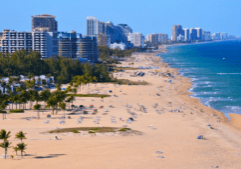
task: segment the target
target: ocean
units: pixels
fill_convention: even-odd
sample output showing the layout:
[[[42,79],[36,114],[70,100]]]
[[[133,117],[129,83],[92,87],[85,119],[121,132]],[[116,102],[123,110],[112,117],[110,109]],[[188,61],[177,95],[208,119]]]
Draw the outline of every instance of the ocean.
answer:
[[[171,46],[167,48],[168,52],[161,54],[162,60],[167,63],[173,68],[178,68],[180,75],[190,78],[193,83],[189,91],[193,93],[191,97],[199,98],[203,104],[207,106],[222,112],[229,118],[228,113],[234,113],[241,114],[241,41],[237,41],[223,41],[208,43],[197,44],[178,46]]]

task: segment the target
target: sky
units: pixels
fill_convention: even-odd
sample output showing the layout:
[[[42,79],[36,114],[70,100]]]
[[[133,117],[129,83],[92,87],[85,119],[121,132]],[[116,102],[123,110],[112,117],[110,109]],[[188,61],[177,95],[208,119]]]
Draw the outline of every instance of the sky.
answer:
[[[153,33],[167,33],[171,38],[172,26],[179,24],[185,28],[200,27],[204,30],[213,32],[224,32],[241,37],[241,22],[240,18],[241,14],[241,0],[41,0],[37,1],[33,0],[5,0],[1,2],[0,31],[4,29],[9,29],[17,31],[31,31],[31,16],[43,14],[50,14],[56,16],[56,20],[58,21],[58,30],[70,32],[72,29],[79,33],[86,34],[86,16],[94,16],[103,22],[111,21],[115,24],[126,23],[133,29],[133,32],[139,32],[145,35]]]

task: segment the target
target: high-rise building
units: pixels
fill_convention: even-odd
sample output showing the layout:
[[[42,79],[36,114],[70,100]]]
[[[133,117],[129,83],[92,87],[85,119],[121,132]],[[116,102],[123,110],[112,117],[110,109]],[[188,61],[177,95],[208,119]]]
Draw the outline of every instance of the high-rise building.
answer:
[[[58,56],[69,58],[75,58],[79,56],[79,44],[81,40],[82,36],[82,35],[75,32],[76,31],[71,31],[70,33],[62,32],[58,32]]]
[[[23,49],[27,51],[28,52],[32,51],[32,33],[30,32],[24,32],[10,31],[9,29],[5,29],[2,33],[1,31],[2,37],[0,38],[0,42],[1,52],[5,53],[9,53],[11,54],[18,50],[22,50]]]
[[[214,33],[212,36],[212,40],[220,40],[221,38],[221,36],[219,32],[218,33]]]
[[[198,40],[202,40],[202,29],[200,28],[195,28],[197,32],[197,38]]]
[[[220,36],[221,40],[225,40],[229,38],[228,33],[226,33],[222,32],[221,34],[220,32]]]
[[[190,28],[190,40],[198,40],[197,30],[193,28]]]
[[[144,47],[144,38],[142,34],[137,32],[133,32],[135,33],[129,33],[128,40],[129,41],[136,47]]]
[[[105,22],[99,22],[99,27],[98,34],[106,34],[106,27]]]
[[[98,19],[92,16],[88,16],[87,19],[87,35],[89,36],[98,35],[99,33],[99,23]]]
[[[98,46],[109,46],[110,44],[110,37],[109,39],[108,35],[104,34],[99,34],[97,37]]]
[[[46,14],[42,14],[44,15],[40,15],[32,16],[31,21],[32,19],[32,31],[41,31],[54,32],[58,31],[58,27],[57,22],[55,19],[55,16]]]
[[[80,54],[79,57],[82,58],[87,59],[90,63],[94,63],[98,62],[99,56],[97,42],[97,38],[94,36],[83,36],[80,42],[79,46],[80,50]]]
[[[18,50],[22,50],[23,49],[27,51],[28,52],[33,51],[31,50],[40,52],[41,56],[45,58],[47,58],[54,55],[57,55],[58,50],[57,39],[57,33],[55,32],[37,32],[39,31],[31,32],[20,32],[16,31],[4,30],[3,35],[3,36],[0,40],[0,44],[3,53],[9,53],[11,54]]]
[[[168,34],[164,34],[160,33],[158,34],[157,35],[157,42],[167,42],[168,40]]]
[[[184,36],[184,32],[181,25],[174,25],[172,28],[172,41],[176,41],[178,36],[180,35],[180,34]]]
[[[204,41],[208,41],[212,40],[211,36],[211,32],[209,31],[203,31],[202,34],[202,38]]]
[[[189,41],[190,40],[189,35],[190,37],[190,32],[188,28],[185,28],[183,29],[184,33],[184,39],[185,41]]]

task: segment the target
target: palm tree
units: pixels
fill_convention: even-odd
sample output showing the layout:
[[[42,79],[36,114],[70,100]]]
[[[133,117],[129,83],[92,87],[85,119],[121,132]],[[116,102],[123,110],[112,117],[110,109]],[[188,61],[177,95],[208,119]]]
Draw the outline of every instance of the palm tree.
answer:
[[[19,148],[17,147],[13,147],[13,148],[16,153],[16,157],[17,155],[17,151],[19,151]]]
[[[9,140],[4,140],[4,142],[2,143],[0,143],[0,147],[4,148],[5,150],[5,160],[7,155],[7,150],[10,146],[11,142],[7,141]]]
[[[40,119],[39,111],[41,107],[41,105],[39,104],[35,104],[34,106],[34,110],[37,110],[38,112],[38,119]]]
[[[25,151],[26,149],[27,144],[22,143],[18,143],[20,144],[17,144],[18,150],[21,151],[21,156],[23,159],[23,151],[25,153],[24,149]]]
[[[66,103],[62,102],[61,102],[60,101],[59,106],[63,111],[64,109],[64,117],[65,119],[65,115]]]
[[[49,99],[47,101],[47,106],[45,107],[51,107],[52,109],[52,113],[54,116],[54,110],[56,106],[58,103],[57,98],[51,95]]]
[[[3,139],[5,141],[10,137],[10,133],[12,132],[8,131],[10,132],[6,132],[6,130],[2,129],[0,132],[0,139]]]
[[[0,110],[2,110],[6,109],[6,108],[8,105],[7,99],[5,97],[4,100],[1,102],[0,106]],[[6,118],[6,112],[2,111],[3,117],[3,121],[4,119],[4,114],[5,116],[5,120]]]
[[[15,136],[15,138],[20,139],[22,143],[22,139],[26,139],[25,134],[27,134],[22,132],[24,131],[19,131]]]
[[[41,92],[40,95],[41,101],[42,101],[46,102],[49,98],[51,94],[52,93],[48,90],[45,90]]]

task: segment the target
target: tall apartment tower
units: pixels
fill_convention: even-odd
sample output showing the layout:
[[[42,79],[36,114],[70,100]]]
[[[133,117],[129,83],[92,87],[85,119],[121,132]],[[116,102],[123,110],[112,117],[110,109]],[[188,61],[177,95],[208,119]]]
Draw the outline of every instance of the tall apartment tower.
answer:
[[[129,33],[128,37],[128,41],[129,41],[134,44],[135,47],[143,47],[144,45],[144,38],[142,34],[137,32],[133,32],[135,33]]]
[[[83,36],[79,44],[80,55],[78,56],[81,58],[87,59],[90,63],[94,63],[98,62],[99,56],[98,49],[97,38],[94,36]]]
[[[198,40],[197,29],[191,28],[190,29],[190,40]]]
[[[189,41],[190,39],[190,32],[188,28],[185,28],[183,29],[184,33],[184,39],[185,41]]]
[[[40,15],[32,16],[31,20],[32,22],[32,31],[44,31],[42,30],[49,32],[54,32],[58,31],[58,27],[57,22],[55,19],[55,16],[46,14],[42,14],[44,15]]]
[[[3,36],[0,40],[0,46],[3,53],[9,53],[11,54],[18,50],[25,50],[28,52],[32,51],[36,51],[40,52],[40,53],[43,58],[47,58],[51,56],[57,55],[58,50],[57,37],[57,33],[55,32],[41,32],[37,31],[33,32],[21,32],[6,30],[4,30],[3,35]]]
[[[82,35],[75,32],[76,31],[71,31],[70,33],[62,32],[58,32],[58,56],[69,58],[75,58],[79,56],[79,44],[81,40],[82,36]]]
[[[88,16],[87,19],[87,36],[89,36],[98,35],[99,33],[99,29],[104,27],[102,25],[100,28],[99,24],[100,26],[98,19],[92,16]],[[103,29],[100,30],[103,31]]]
[[[198,40],[202,40],[202,32],[203,32],[201,28],[195,28],[197,31],[197,36]]]
[[[183,36],[184,36],[184,32],[181,25],[174,25],[172,28],[172,41],[176,41],[178,36],[181,34]]]

